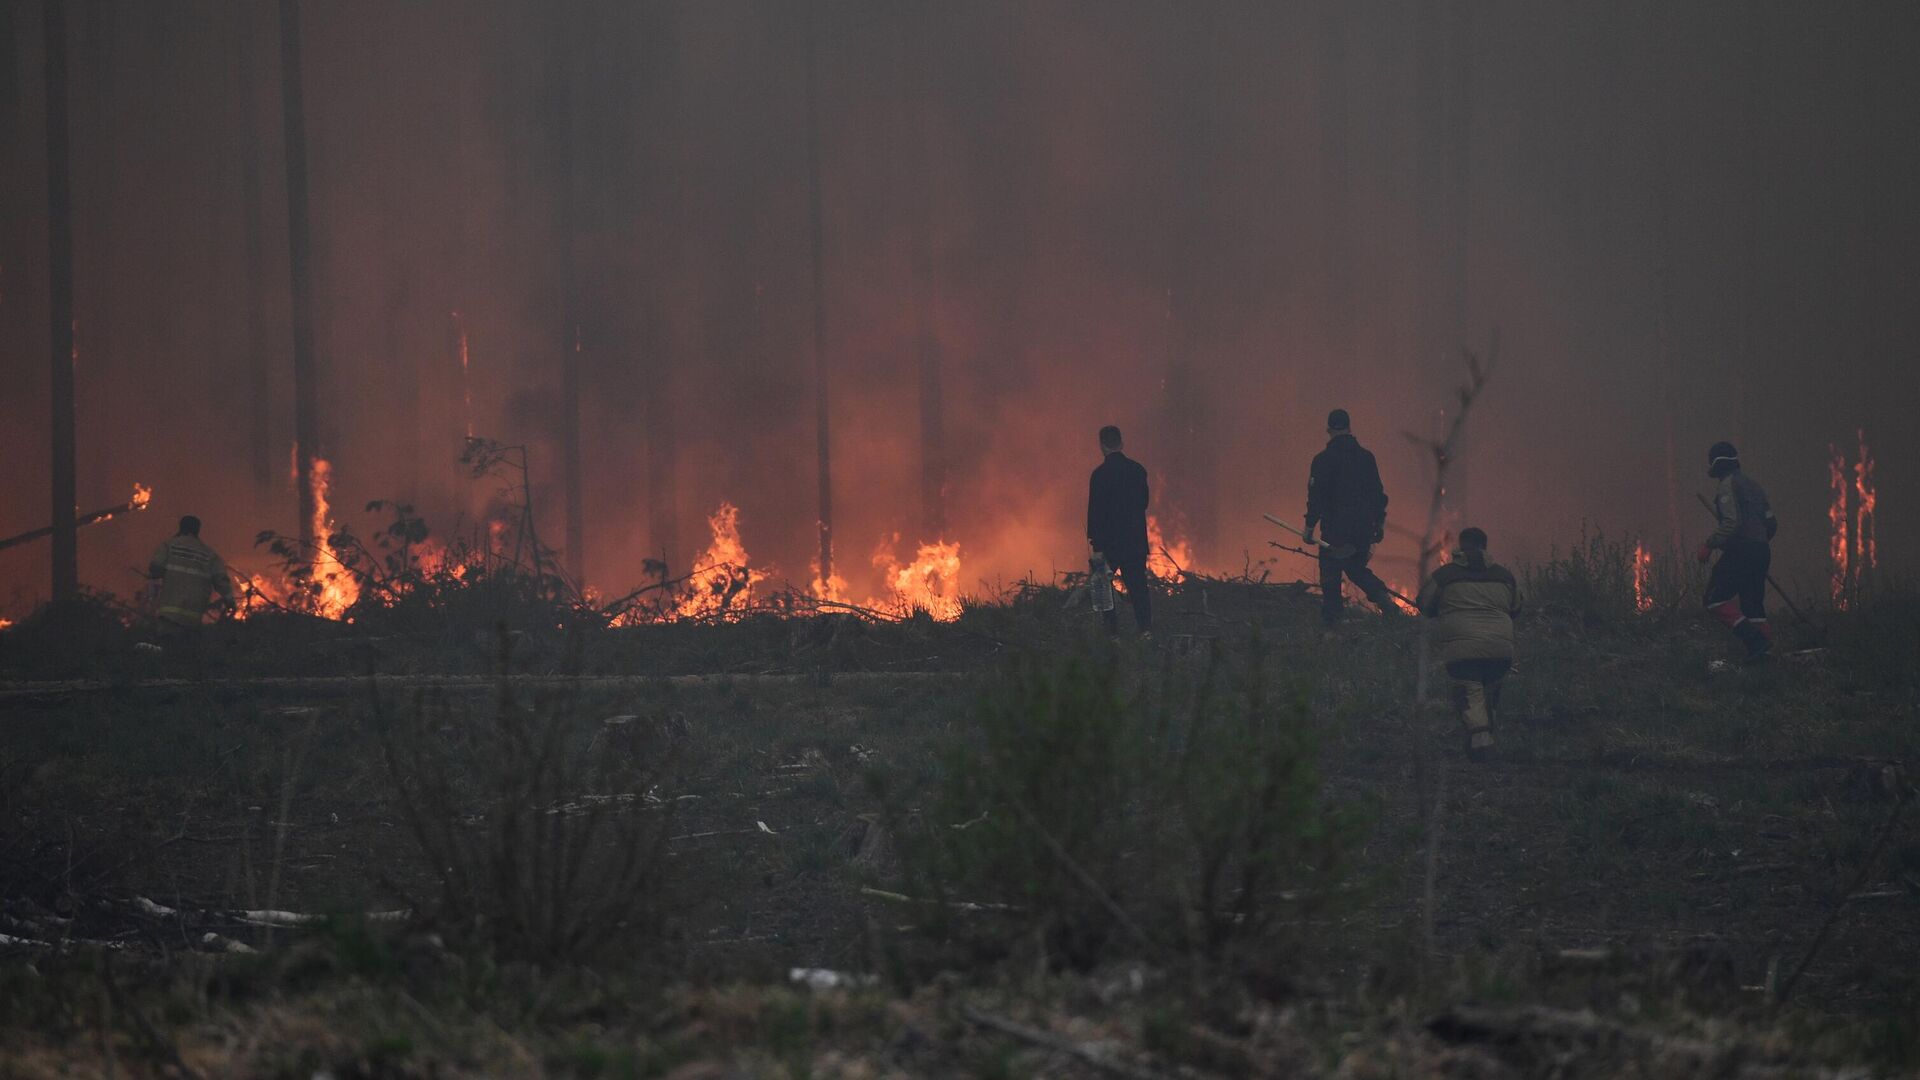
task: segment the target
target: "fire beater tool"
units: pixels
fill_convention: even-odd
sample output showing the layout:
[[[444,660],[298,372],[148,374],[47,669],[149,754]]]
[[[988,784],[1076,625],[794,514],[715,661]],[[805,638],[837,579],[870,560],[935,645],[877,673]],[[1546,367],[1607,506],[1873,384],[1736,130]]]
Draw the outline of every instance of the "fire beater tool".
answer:
[[[1336,559],[1350,557],[1356,549],[1345,546],[1336,548],[1322,540],[1315,540],[1316,545],[1328,555]],[[1268,514],[1262,514],[1266,520],[1305,540],[1304,534],[1298,529]],[[1314,552],[1268,540],[1269,546],[1310,557],[1317,557]],[[1410,608],[1417,608],[1417,603],[1389,587],[1385,590],[1396,599]]]
[[[75,526],[80,527],[107,521],[120,514],[140,511],[146,508],[151,498],[151,490],[136,484],[134,497],[122,504],[80,516],[75,520]],[[52,525],[27,531],[13,536],[0,539],[1,550],[51,535],[55,531]]]
[[[1320,538],[1310,541],[1318,546],[1324,554],[1335,559],[1344,559],[1352,557],[1358,549],[1350,545],[1332,545]],[[1262,514],[1263,518],[1269,522],[1280,527],[1307,542],[1307,534],[1302,530],[1270,514]]]
[[[1778,583],[1770,572],[1767,576],[1767,582],[1788,608],[1801,622],[1819,631],[1820,627],[1805,615],[1795,604],[1792,599]],[[1696,492],[1696,498],[1708,513],[1718,520],[1718,514],[1706,498]]]

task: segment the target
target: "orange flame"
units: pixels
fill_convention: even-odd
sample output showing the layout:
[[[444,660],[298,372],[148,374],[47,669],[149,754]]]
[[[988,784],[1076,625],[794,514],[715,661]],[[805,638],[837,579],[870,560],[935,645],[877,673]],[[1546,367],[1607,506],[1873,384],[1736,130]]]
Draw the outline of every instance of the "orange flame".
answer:
[[[152,489],[137,482],[134,485],[134,493],[128,505],[133,510],[137,511],[146,510],[152,498]]]
[[[332,544],[332,535],[335,525],[331,519],[328,497],[331,486],[331,465],[327,460],[315,457],[312,463],[312,483],[314,503],[312,530],[315,541],[312,577],[316,592],[315,599],[316,613],[326,618],[338,620],[345,618],[348,611],[359,598],[360,583],[342,561]]]
[[[1633,557],[1633,585],[1636,610],[1643,613],[1651,611],[1655,603],[1651,587],[1653,557],[1651,552],[1642,541],[1636,541]]]
[[[1837,447],[1830,444],[1829,474],[1832,496],[1829,512],[1830,525],[1831,599],[1836,608],[1843,609],[1847,606],[1850,563],[1849,518],[1847,505],[1849,485],[1845,458]]]
[[[1854,487],[1856,498],[1855,521],[1855,550],[1858,556],[1854,567],[1856,579],[1862,574],[1869,574],[1877,568],[1877,551],[1875,522],[1877,495],[1874,473],[1875,462],[1863,429],[1858,429],[1859,456],[1854,468]]]
[[[901,565],[892,553],[894,537],[883,541],[873,558],[874,565],[883,572],[887,586],[892,595],[889,601],[868,604],[882,610],[890,610],[903,616],[923,611],[937,621],[955,621],[961,616],[963,604],[959,591],[959,578],[961,567],[960,544],[941,541],[920,544],[913,563]]]
[[[1194,565],[1192,550],[1187,538],[1176,536],[1171,542],[1166,539],[1161,525],[1156,515],[1148,514],[1147,524],[1149,555],[1147,565],[1149,572],[1156,578],[1176,580],[1184,576]]]
[[[739,510],[724,501],[707,519],[712,536],[709,546],[696,561],[696,568],[689,577],[685,595],[676,607],[676,616],[690,618],[723,616],[743,610],[751,604],[753,585],[765,579],[765,574],[751,568],[748,555],[741,540],[738,526]]]

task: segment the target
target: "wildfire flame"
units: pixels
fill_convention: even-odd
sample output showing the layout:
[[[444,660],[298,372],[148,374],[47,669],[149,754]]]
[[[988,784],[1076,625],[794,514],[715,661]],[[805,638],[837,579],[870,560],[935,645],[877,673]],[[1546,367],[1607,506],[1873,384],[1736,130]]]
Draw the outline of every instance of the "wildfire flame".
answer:
[[[913,562],[901,565],[893,554],[893,538],[883,542],[873,557],[873,564],[883,572],[891,597],[889,601],[867,605],[905,616],[917,612],[924,612],[937,621],[953,621],[960,617],[963,604],[958,590],[961,565],[960,544],[941,541],[920,544]]]
[[[1167,540],[1157,516],[1149,514],[1147,518],[1147,527],[1149,552],[1147,568],[1154,577],[1169,580],[1177,580],[1193,567],[1194,560],[1190,544],[1184,537],[1177,536],[1171,541]]]
[[[1856,579],[1877,569],[1877,552],[1875,519],[1877,495],[1874,473],[1875,462],[1863,428],[1857,431],[1859,449],[1857,462],[1854,467],[1855,515],[1855,549],[1857,556],[1854,568]]]
[[[1643,613],[1651,611],[1655,603],[1651,586],[1653,558],[1652,553],[1641,540],[1636,542],[1633,558],[1633,586],[1636,610]]]
[[[741,610],[751,604],[753,586],[766,578],[765,574],[752,568],[739,533],[739,511],[735,506],[724,502],[707,519],[713,537],[708,547],[696,561],[696,568],[688,580],[686,594],[676,606],[676,615],[687,618],[714,617]]]
[[[151,501],[152,495],[152,489],[137,482],[134,485],[134,493],[128,504],[129,508],[135,511],[145,510]]]
[[[330,619],[344,619],[348,611],[360,597],[360,583],[342,561],[331,543],[335,525],[330,516],[329,496],[331,485],[331,465],[326,459],[314,458],[312,464],[312,483],[314,503],[312,532],[316,542],[311,574],[315,589],[315,609],[317,614]]]
[[[1829,512],[1830,526],[1831,599],[1836,608],[1843,609],[1847,606],[1851,548],[1849,534],[1848,496],[1849,488],[1848,472],[1844,456],[1837,446],[1830,444],[1829,470],[1831,497]]]

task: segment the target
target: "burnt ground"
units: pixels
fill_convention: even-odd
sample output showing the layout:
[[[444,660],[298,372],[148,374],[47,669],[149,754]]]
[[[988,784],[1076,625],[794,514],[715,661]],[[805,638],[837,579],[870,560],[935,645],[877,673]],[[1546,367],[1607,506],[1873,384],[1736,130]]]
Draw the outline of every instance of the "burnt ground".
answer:
[[[1443,962],[1473,995],[1501,1000],[1544,964],[1676,965],[1737,1003],[1788,977],[1832,912],[1847,902],[1795,993],[1806,1015],[1914,1020],[1920,995],[1920,815],[1896,814],[1916,752],[1913,630],[1905,608],[1830,620],[1784,644],[1812,648],[1764,668],[1711,669],[1729,648],[1715,628],[1674,613],[1604,619],[1545,608],[1525,622],[1522,665],[1507,689],[1496,761],[1467,764],[1444,706],[1410,720],[1415,644],[1411,623],[1365,616],[1331,638],[1318,632],[1309,598],[1295,590],[1192,584],[1162,605],[1161,639],[1149,649],[1123,642],[1140,664],[1169,663],[1259,627],[1278,673],[1306,693],[1321,734],[1328,792],[1373,808],[1352,902],[1316,929],[1321,967],[1303,979],[1333,989],[1367,985],[1417,935],[1424,846],[1417,799],[1423,756],[1444,788],[1433,922]],[[295,657],[269,641],[226,641],[192,671],[127,666],[91,683],[17,679],[0,688],[0,887],[11,937],[38,941],[52,933],[159,954],[281,944],[299,932],[260,926],[237,913],[260,908],[323,914],[394,909],[433,890],[395,797],[377,734],[375,692],[387,717],[444,702],[450,723],[482,723],[495,702],[484,641],[356,640],[352,627],[301,628]],[[959,626],[872,625],[841,619],[602,632],[585,646],[530,634],[518,649],[519,695],[567,687],[583,739],[604,735],[607,718],[626,717],[669,740],[682,769],[643,813],[670,815],[673,929],[689,979],[780,981],[790,966],[876,971],[873,926],[899,921],[897,903],[862,889],[892,886],[866,775],[876,767],[911,785],[933,776],[932,746],[967,721],[978,686],[1010,652],[1064,646],[1087,633],[1087,615],[1048,591],[970,614]],[[454,682],[430,678],[435,650],[447,651]],[[39,946],[14,942],[9,952],[30,960]]]

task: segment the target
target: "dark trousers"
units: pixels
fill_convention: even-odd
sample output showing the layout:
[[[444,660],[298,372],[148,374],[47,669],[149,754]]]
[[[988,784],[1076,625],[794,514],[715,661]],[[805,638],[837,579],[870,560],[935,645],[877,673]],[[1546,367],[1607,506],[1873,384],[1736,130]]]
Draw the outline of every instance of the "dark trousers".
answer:
[[[1367,567],[1371,557],[1371,545],[1361,545],[1347,558],[1334,558],[1327,547],[1320,549],[1319,562],[1323,619],[1330,625],[1339,622],[1345,607],[1342,591],[1342,576],[1351,580],[1375,604],[1388,614],[1400,614],[1384,582]]]
[[[1767,582],[1771,559],[1770,543],[1735,540],[1727,544],[1712,569],[1705,593],[1705,606],[1737,635],[1753,654],[1765,653],[1770,642],[1771,633],[1765,605]]]
[[[1150,631],[1152,622],[1150,589],[1151,578],[1147,571],[1145,557],[1115,562],[1115,567],[1125,588],[1127,597],[1132,606],[1138,630],[1143,633]],[[1105,612],[1104,618],[1109,632],[1118,632],[1118,616],[1117,609]]]

